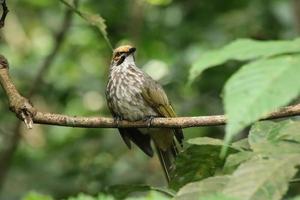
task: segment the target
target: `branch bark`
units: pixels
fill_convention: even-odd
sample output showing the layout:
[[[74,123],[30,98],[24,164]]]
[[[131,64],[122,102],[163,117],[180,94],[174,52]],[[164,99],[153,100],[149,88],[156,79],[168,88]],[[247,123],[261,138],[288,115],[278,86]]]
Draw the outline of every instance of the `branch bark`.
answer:
[[[7,61],[6,58],[1,55],[0,56],[0,73],[1,79],[0,77],[0,82],[8,98],[10,110],[16,113],[17,117],[24,121],[24,122],[28,128],[32,128],[33,121],[32,120],[33,116],[37,113],[36,112],[29,100],[22,96],[21,96],[12,82],[9,75],[8,70],[9,66]]]
[[[8,97],[11,110],[16,113],[16,115],[26,123],[26,118],[22,117],[23,113],[30,118],[29,120],[35,123],[40,124],[56,125],[61,126],[73,127],[96,128],[107,128],[130,127],[134,127],[145,128],[149,126],[148,121],[139,121],[131,122],[123,120],[118,122],[111,118],[103,117],[80,117],[49,113],[44,113],[36,110],[25,97],[21,96],[13,84],[8,73],[8,64],[6,60],[3,56],[0,56],[0,82]],[[223,115],[215,115],[213,116],[182,117],[170,118],[154,118],[151,122],[151,127],[180,128],[223,125],[226,123],[226,117]],[[300,115],[300,104],[292,106],[288,106],[270,114],[261,120],[281,118]]]

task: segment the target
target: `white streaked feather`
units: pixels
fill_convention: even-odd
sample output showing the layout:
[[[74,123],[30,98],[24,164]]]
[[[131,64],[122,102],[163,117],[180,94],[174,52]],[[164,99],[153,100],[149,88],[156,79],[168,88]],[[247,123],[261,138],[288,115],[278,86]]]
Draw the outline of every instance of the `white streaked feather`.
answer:
[[[136,67],[133,55],[128,55],[125,59],[122,64],[118,65],[111,66],[109,82],[110,88],[107,88],[107,90],[112,92],[107,92],[108,98],[111,99],[114,112],[118,115],[123,117],[124,119],[133,121],[145,119],[145,117],[152,116],[157,116],[156,112],[144,101],[141,95],[142,91],[142,85],[144,80],[142,75],[143,73],[140,69]],[[131,72],[133,68],[135,72]],[[135,76],[137,78],[131,78]]]

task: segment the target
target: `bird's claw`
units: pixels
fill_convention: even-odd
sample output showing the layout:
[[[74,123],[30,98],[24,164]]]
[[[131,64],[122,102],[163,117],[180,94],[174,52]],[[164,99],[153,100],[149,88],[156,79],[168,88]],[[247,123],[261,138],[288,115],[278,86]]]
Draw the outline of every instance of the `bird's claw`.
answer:
[[[147,127],[150,128],[152,124],[152,120],[154,119],[154,116],[147,116],[145,119],[146,122],[147,120]]]
[[[113,118],[115,119],[114,120],[117,126],[118,127],[119,127],[119,123],[122,119],[123,121],[122,117],[118,116]]]

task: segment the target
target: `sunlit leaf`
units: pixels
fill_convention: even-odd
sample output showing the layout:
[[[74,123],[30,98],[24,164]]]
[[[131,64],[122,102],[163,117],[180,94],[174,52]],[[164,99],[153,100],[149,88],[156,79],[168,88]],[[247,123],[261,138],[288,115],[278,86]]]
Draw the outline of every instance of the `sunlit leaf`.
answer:
[[[181,188],[175,197],[175,200],[187,200],[185,199],[192,200],[199,200],[199,197],[203,197],[203,198],[208,195],[214,194],[223,190],[223,189],[228,182],[229,180],[229,176],[214,176],[216,177],[211,177],[203,180],[201,181],[190,183]]]
[[[268,57],[283,54],[291,53],[300,52],[300,39],[296,39],[291,41],[257,41],[249,39],[238,39],[218,50],[209,51],[200,56],[198,60],[194,63],[190,70],[189,81],[191,82],[205,70],[212,67],[219,66],[224,63],[230,60],[246,61],[263,57]]]
[[[225,195],[221,193],[216,193],[218,194],[214,194],[202,197],[199,197],[198,200],[238,200],[238,199],[231,197]]]
[[[289,182],[297,172],[296,166],[300,165],[300,154],[295,155],[291,154],[290,155],[268,157],[256,158],[248,161],[240,165],[236,171],[234,172],[225,188],[224,187],[223,193],[237,198],[237,199],[250,200],[280,200],[287,190]]]
[[[231,142],[232,137],[244,128],[260,118],[284,105],[288,104],[293,99],[299,95],[300,91],[300,80],[299,76],[300,72],[300,55],[286,55],[268,59],[264,59],[245,65],[229,79],[225,86],[224,105],[226,114],[228,118],[228,123],[226,127],[226,132],[225,143]]]
[[[187,143],[191,144],[200,145],[219,145],[217,146],[223,145],[223,140],[207,137],[196,137],[198,138],[193,138],[188,140]]]
[[[188,144],[199,145],[211,145],[220,146],[224,146],[225,144],[223,140],[214,138],[206,137],[196,137],[198,138],[193,138],[188,140],[187,142]],[[249,149],[250,149],[249,143],[248,142],[248,138],[237,141],[233,143],[228,146],[229,147],[236,150],[243,151]]]

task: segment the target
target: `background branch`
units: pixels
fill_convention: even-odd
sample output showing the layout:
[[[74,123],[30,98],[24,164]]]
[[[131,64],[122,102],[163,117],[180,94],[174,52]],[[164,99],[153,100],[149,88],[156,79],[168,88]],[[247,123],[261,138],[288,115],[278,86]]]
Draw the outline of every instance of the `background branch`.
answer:
[[[0,81],[2,86],[8,97],[10,109],[15,112],[18,117],[23,120],[28,128],[31,128],[32,118],[31,114],[33,114],[36,112],[29,101],[29,100],[20,95],[13,84],[9,76],[8,71],[8,62],[4,57],[0,55],[0,72],[1,76]],[[59,30],[55,35],[55,42],[53,48],[50,52],[46,57],[41,65],[34,81],[29,90],[28,98],[31,98],[42,84],[43,78],[47,72],[54,60],[60,49],[69,29],[72,22],[73,15],[71,10],[67,9],[64,16],[63,21]],[[12,135],[7,143],[9,144],[7,150],[6,148],[0,156],[0,188],[2,188],[7,172],[9,169],[13,155],[17,148],[20,139],[21,133],[21,122],[20,120],[16,122],[14,129],[13,127]],[[79,0],[75,0],[76,5]]]
[[[65,14],[63,22],[60,29],[56,35],[55,38],[55,42],[54,46],[52,50],[49,54],[44,60],[44,61],[39,68],[39,70],[34,81],[33,82],[31,89],[29,91],[29,95],[28,93],[29,98],[34,95],[37,90],[43,82],[43,78],[46,73],[50,67],[59,51],[62,45],[66,35],[70,27],[72,21],[73,11],[69,9],[68,9]],[[77,4],[77,0],[73,3]],[[39,85],[39,87],[36,86]]]
[[[0,19],[0,29],[4,27],[6,17],[9,11],[7,6],[6,4],[6,0],[1,0],[3,1],[0,1],[2,8],[2,15]]]

